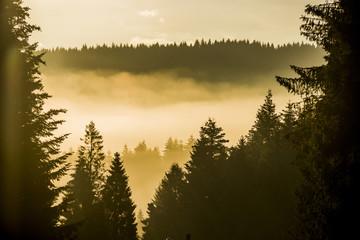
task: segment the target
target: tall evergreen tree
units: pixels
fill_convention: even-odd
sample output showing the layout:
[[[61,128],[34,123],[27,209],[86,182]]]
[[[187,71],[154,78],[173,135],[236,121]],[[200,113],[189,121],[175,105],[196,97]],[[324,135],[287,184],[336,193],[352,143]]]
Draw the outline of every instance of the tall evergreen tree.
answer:
[[[135,209],[136,207],[131,198],[131,191],[128,185],[128,177],[123,166],[119,153],[115,153],[114,156],[109,173],[110,175],[107,177],[105,186],[102,194],[103,196],[103,202],[105,211],[106,225],[109,233],[110,239],[127,240],[137,240],[137,233],[135,213]]]
[[[277,77],[278,82],[290,91],[303,97],[303,106],[297,121],[298,129],[291,137],[297,150],[297,163],[302,173],[305,182],[298,190],[298,199],[299,221],[294,232],[294,237],[298,239],[355,239],[360,237],[358,230],[360,210],[360,195],[359,191],[360,181],[360,123],[359,100],[360,84],[360,70],[359,34],[357,33],[360,28],[360,2],[355,0],[336,0],[317,5],[307,5],[305,11],[307,15],[303,17],[304,24],[301,26],[302,34],[310,40],[314,41],[326,51],[326,65],[305,68],[292,66],[292,69],[300,76],[296,78],[287,78]]]
[[[189,231],[199,238],[221,238],[222,234],[220,228],[217,228],[215,219],[221,219],[226,218],[222,207],[227,207],[222,204],[221,196],[224,194],[222,186],[222,176],[226,176],[221,172],[224,168],[223,167],[228,156],[228,150],[225,145],[228,141],[225,136],[221,127],[217,127],[216,122],[210,118],[200,130],[200,138],[196,141],[191,154],[191,160],[185,165],[187,172],[186,177],[188,184],[186,184],[183,196],[185,206],[188,210],[185,217],[186,225]]]
[[[56,226],[59,221],[61,206],[57,204],[57,199],[62,190],[55,185],[55,181],[60,179],[65,173],[67,169],[66,159],[69,154],[61,155],[59,151],[59,146],[68,135],[56,137],[53,133],[63,121],[55,119],[58,114],[66,112],[62,109],[52,109],[44,112],[45,101],[50,97],[43,89],[43,85],[40,78],[39,66],[43,63],[41,54],[36,56],[37,43],[29,44],[29,38],[33,31],[40,30],[38,26],[27,23],[29,15],[29,8],[22,6],[22,0],[5,0],[0,2],[0,30],[1,34],[0,55],[0,70],[1,106],[0,127],[1,133],[0,142],[1,202],[0,224],[8,238],[17,237],[17,238],[54,239],[62,237],[57,234]]]
[[[248,157],[257,162],[264,162],[267,158],[267,154],[272,150],[273,146],[277,141],[276,137],[279,137],[279,133],[280,121],[279,115],[275,111],[275,105],[272,100],[272,95],[271,90],[268,90],[268,94],[266,95],[265,100],[263,104],[257,112],[255,122],[251,129],[246,137],[247,141],[248,154],[252,155]]]
[[[293,189],[296,185],[298,181],[298,175],[295,167],[291,165],[294,158],[294,154],[289,144],[283,137],[285,133],[291,131],[294,124],[294,113],[290,105],[281,118],[275,111],[275,106],[272,100],[271,92],[269,91],[264,103],[259,109],[255,120],[255,124],[249,132],[247,138],[242,137],[237,146],[231,148],[231,153],[226,165],[226,174],[228,177],[225,181],[224,188],[228,189],[228,194],[225,201],[230,205],[235,205],[238,207],[228,213],[229,217],[232,221],[230,226],[236,230],[232,233],[234,238],[253,239],[288,239],[286,232],[294,222],[293,219],[295,215],[295,203]]]
[[[78,157],[73,175],[71,175],[72,179],[67,185],[68,190],[66,194],[65,199],[68,205],[67,211],[64,211],[65,223],[71,224],[83,222],[82,226],[79,230],[79,238],[85,239],[89,237],[92,239],[96,239],[99,235],[93,234],[101,227],[97,223],[103,218],[102,214],[101,197],[101,193],[104,183],[104,162],[105,156],[103,152],[103,142],[102,137],[96,128],[94,122],[91,121],[89,125],[86,126],[84,139],[80,139],[85,143],[81,145],[78,151]]]
[[[261,143],[265,143],[269,141],[271,137],[273,137],[277,131],[279,126],[279,117],[275,111],[275,105],[272,100],[272,94],[271,90],[268,90],[268,93],[265,99],[264,103],[257,112],[256,117],[255,123],[252,128],[249,132],[248,137],[249,141],[257,142]]]
[[[143,239],[146,240],[165,239],[169,237],[176,239],[181,239],[185,237],[183,220],[180,218],[182,209],[180,204],[180,200],[184,183],[185,185],[185,173],[179,165],[173,164],[170,169],[170,171],[166,173],[159,186],[152,201],[148,206],[148,218],[144,222],[144,232]]]

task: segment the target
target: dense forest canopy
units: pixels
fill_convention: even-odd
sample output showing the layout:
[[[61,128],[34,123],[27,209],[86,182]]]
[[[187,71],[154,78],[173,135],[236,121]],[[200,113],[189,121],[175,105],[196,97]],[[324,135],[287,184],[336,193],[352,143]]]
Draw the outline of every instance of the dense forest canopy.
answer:
[[[124,44],[108,46],[105,45],[93,47],[84,45],[81,49],[73,48],[67,49],[63,48],[59,48],[48,50],[41,50],[47,52],[43,59],[47,62],[47,67],[43,70],[45,73],[61,69],[61,71],[88,70],[100,70],[106,72],[128,72],[134,74],[148,74],[160,72],[172,72],[181,77],[188,77],[204,82],[227,82],[245,84],[252,84],[255,78],[259,78],[265,75],[272,76],[279,72],[279,69],[285,69],[290,63],[302,66],[309,64],[316,65],[323,63],[323,50],[313,45],[301,43],[295,43],[278,46],[276,47],[272,44],[246,40],[234,40],[210,41],[198,40],[193,44],[186,43],[162,45],[157,44],[151,45],[140,44],[135,46]]]

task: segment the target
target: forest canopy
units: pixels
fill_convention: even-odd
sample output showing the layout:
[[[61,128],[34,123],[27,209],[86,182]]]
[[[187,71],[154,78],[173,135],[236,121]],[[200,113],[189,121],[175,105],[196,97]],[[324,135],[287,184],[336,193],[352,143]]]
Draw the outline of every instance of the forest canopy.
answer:
[[[108,45],[89,46],[85,45],[81,48],[57,48],[43,51],[47,52],[44,58],[48,66],[42,70],[46,73],[54,71],[101,71],[105,73],[127,72],[133,74],[171,73],[175,73],[179,78],[192,78],[197,81],[213,83],[224,82],[242,84],[251,84],[264,79],[264,75],[273,76],[282,69],[286,69],[289,64],[293,64],[301,66],[308,65],[318,65],[323,63],[323,50],[313,45],[301,43],[296,43],[281,45],[276,47],[272,44],[246,40],[231,40],[213,41],[215,42],[201,40],[191,44],[186,43],[162,45],[157,44],[151,45],[140,44],[135,46],[126,44],[107,46]]]

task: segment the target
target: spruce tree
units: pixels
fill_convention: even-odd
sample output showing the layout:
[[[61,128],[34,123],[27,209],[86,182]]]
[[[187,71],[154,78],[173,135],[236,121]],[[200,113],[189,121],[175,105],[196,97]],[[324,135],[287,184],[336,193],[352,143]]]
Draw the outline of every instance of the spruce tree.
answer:
[[[294,159],[294,153],[290,145],[283,136],[292,130],[294,123],[295,114],[292,109],[292,103],[281,117],[275,112],[275,105],[272,101],[271,91],[267,93],[264,104],[259,109],[253,126],[246,138],[242,137],[237,145],[231,149],[229,159],[226,164],[226,173],[227,177],[224,182],[223,187],[227,189],[228,193],[225,198],[227,205],[238,206],[232,211],[228,211],[228,215],[231,220],[229,229],[234,228],[232,237],[242,239],[288,239],[286,233],[292,225],[295,214],[295,203],[293,189],[296,185],[298,181],[298,175],[295,167],[291,165]]]
[[[167,169],[168,167],[172,163],[184,164],[188,159],[189,157],[189,152],[186,148],[186,144],[185,146],[182,141],[177,139],[177,138],[174,139],[170,137],[167,141],[165,145],[164,153],[163,157],[164,161],[164,165],[165,165]]]
[[[103,197],[103,203],[105,211],[105,219],[108,232],[110,237],[109,239],[128,240],[137,240],[137,233],[135,213],[135,205],[131,198],[131,191],[128,185],[128,176],[127,176],[122,162],[120,158],[120,154],[116,152],[114,155],[114,158],[111,164],[111,168],[109,172],[104,189],[102,193]]]
[[[196,140],[191,156],[190,161],[185,166],[187,171],[186,176],[187,183],[184,189],[184,193],[182,199],[187,210],[185,213],[185,225],[188,231],[195,234],[200,238],[221,238],[222,234],[222,229],[216,226],[218,222],[214,219],[224,219],[226,212],[221,208],[226,207],[222,202],[222,197],[225,193],[223,187],[223,177],[227,176],[223,172],[225,162],[228,156],[228,150],[225,145],[228,141],[225,136],[221,127],[217,127],[216,122],[210,118],[200,130],[200,138]]]
[[[201,127],[200,134],[200,138],[195,142],[191,156],[191,160],[186,164],[186,168],[188,172],[187,176],[192,176],[192,174],[195,174],[202,169],[208,167],[215,164],[215,165],[223,161],[227,158],[227,148],[224,144],[229,141],[225,139],[225,135],[222,128],[216,126],[216,122],[212,119],[210,119]]]
[[[183,188],[185,183],[185,174],[181,167],[176,164],[172,164],[170,171],[166,173],[159,186],[152,201],[148,206],[148,218],[144,222],[145,226],[143,227],[144,231],[143,239],[146,240],[165,239],[168,237],[175,239],[181,239],[185,237],[183,219],[180,218],[182,209],[184,210],[180,204]]]
[[[78,157],[72,178],[67,185],[67,192],[65,196],[65,200],[68,205],[67,209],[64,213],[65,220],[65,224],[70,224],[83,223],[79,229],[79,238],[84,239],[90,238],[92,239],[96,239],[101,231],[99,223],[103,220],[103,211],[101,203],[101,193],[104,183],[104,162],[105,156],[103,152],[103,142],[102,137],[96,128],[94,122],[91,121],[89,125],[86,126],[84,139],[80,139],[85,143],[79,147],[78,153]]]
[[[280,120],[279,116],[275,111],[275,105],[272,100],[272,95],[271,90],[268,90],[268,94],[266,95],[265,100],[263,104],[257,112],[255,122],[251,129],[246,137],[249,156],[252,160],[259,163],[265,161],[267,158],[267,154],[272,150],[278,139],[279,135]]]
[[[302,17],[304,23],[301,27],[302,35],[313,41],[324,49],[326,53],[324,65],[315,67],[291,67],[299,77],[295,78],[287,78],[277,77],[278,82],[292,93],[298,94],[303,97],[302,106],[297,123],[297,129],[291,138],[297,151],[297,158],[296,163],[300,169],[305,181],[297,191],[298,199],[299,221],[294,230],[294,238],[301,239],[357,239],[360,235],[358,230],[360,210],[360,196],[359,192],[360,180],[360,149],[359,145],[360,133],[360,117],[359,108],[360,76],[359,72],[360,66],[359,38],[358,29],[360,29],[360,2],[355,0],[337,0],[316,5],[307,5],[305,11],[307,15]]]
[[[269,142],[270,138],[274,136],[278,129],[279,125],[279,117],[275,111],[275,105],[272,100],[272,94],[271,90],[268,90],[268,94],[265,98],[264,104],[261,106],[256,115],[255,123],[252,128],[249,132],[248,136],[248,140],[253,142],[264,143]]]
[[[7,238],[36,239],[54,239],[63,237],[57,230],[61,208],[57,201],[62,189],[54,184],[64,175],[67,169],[66,159],[69,154],[61,155],[59,149],[60,145],[68,135],[54,136],[54,132],[63,121],[55,119],[57,115],[66,111],[62,109],[51,109],[45,112],[44,107],[45,101],[51,96],[44,91],[39,69],[40,65],[44,63],[42,59],[43,54],[36,54],[37,43],[29,44],[29,38],[33,31],[40,30],[38,26],[27,23],[29,15],[29,8],[22,6],[22,0],[6,0],[0,2],[0,30],[1,34],[0,60],[1,115],[0,125],[1,135],[0,139],[1,159],[0,165],[1,171],[1,204],[0,223]]]

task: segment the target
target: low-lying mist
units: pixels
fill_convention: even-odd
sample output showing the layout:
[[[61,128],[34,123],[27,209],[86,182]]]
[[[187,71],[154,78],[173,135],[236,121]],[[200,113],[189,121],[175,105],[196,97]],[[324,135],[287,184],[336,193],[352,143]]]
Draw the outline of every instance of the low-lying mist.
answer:
[[[167,71],[150,74],[133,74],[124,72],[114,73],[99,71],[58,71],[46,72],[43,76],[45,90],[53,96],[49,101],[47,106],[54,108],[64,108],[69,111],[62,117],[67,121],[59,128],[59,133],[72,133],[62,146],[63,151],[67,151],[72,147],[75,151],[81,143],[80,139],[84,136],[85,126],[93,120],[104,139],[104,151],[123,152],[125,143],[130,150],[136,148],[143,139],[151,150],[157,147],[159,155],[164,155],[165,144],[169,137],[175,137],[185,141],[192,135],[197,139],[199,129],[209,117],[214,118],[227,134],[226,138],[230,140],[229,145],[234,145],[242,135],[246,134],[253,124],[258,107],[262,104],[268,89],[273,89],[274,101],[277,105],[277,111],[281,111],[289,100],[295,99],[278,85],[273,76],[264,76],[264,79],[253,79],[252,84],[217,83],[210,83],[200,82],[190,78],[179,77],[176,72]],[[189,151],[180,159],[159,160],[157,164],[150,159],[144,159],[141,164],[133,162],[136,160],[124,159],[133,193],[133,197],[139,208],[145,212],[147,204],[151,199],[162,177],[172,162],[178,162],[182,164],[189,159]]]
[[[60,107],[69,110],[65,116],[66,122],[61,129],[68,132],[73,134],[64,145],[64,149],[77,146],[79,137],[83,135],[84,127],[91,119],[95,122],[104,136],[108,136],[105,140],[106,147],[114,151],[126,143],[132,147],[141,140],[146,139],[151,145],[156,146],[163,143],[170,136],[182,138],[186,138],[197,133],[199,128],[208,117],[214,117],[225,130],[230,133],[229,139],[233,144],[241,135],[246,133],[252,124],[257,108],[261,104],[268,89],[273,91],[274,99],[278,106],[279,111],[293,96],[289,94],[277,84],[273,76],[264,76],[267,80],[261,81],[257,84],[207,83],[198,82],[190,78],[179,78],[176,73],[166,72],[147,75],[137,75],[125,73],[106,74],[100,71],[61,72],[49,73],[43,75],[45,90],[53,96],[49,102],[48,107]]]

